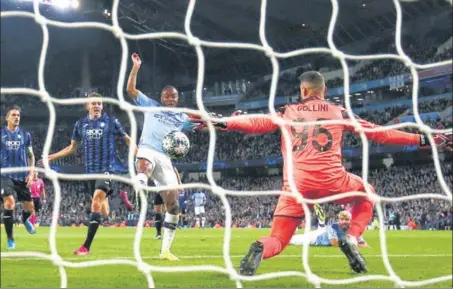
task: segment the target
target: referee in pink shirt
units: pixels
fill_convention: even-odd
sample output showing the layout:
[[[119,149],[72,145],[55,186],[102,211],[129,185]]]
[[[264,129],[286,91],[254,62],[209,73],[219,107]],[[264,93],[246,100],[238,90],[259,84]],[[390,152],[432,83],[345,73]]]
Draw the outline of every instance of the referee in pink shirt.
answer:
[[[35,213],[31,218],[31,222],[35,225],[37,221],[37,215],[41,207],[41,196],[42,198],[42,203],[45,204],[46,200],[45,185],[42,179],[38,178],[38,172],[34,172],[33,179],[33,181],[30,187],[30,190],[34,205],[35,209]]]

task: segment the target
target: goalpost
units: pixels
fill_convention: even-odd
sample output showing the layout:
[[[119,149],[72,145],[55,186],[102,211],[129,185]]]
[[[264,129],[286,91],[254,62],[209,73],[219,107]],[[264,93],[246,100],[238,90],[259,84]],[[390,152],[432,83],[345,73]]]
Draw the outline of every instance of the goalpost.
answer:
[[[61,287],[67,287],[68,281],[65,268],[77,268],[107,265],[127,265],[134,266],[146,276],[149,287],[155,287],[152,272],[183,272],[208,271],[226,274],[235,281],[238,288],[242,288],[242,281],[253,281],[288,276],[298,276],[306,279],[316,287],[326,284],[342,285],[371,280],[385,280],[392,281],[396,287],[416,287],[451,280],[453,275],[448,275],[420,281],[403,281],[394,270],[388,258],[382,208],[379,204],[383,201],[392,202],[425,198],[434,198],[452,202],[452,194],[443,177],[436,147],[431,134],[452,132],[452,129],[444,130],[432,129],[423,123],[418,112],[418,96],[419,80],[417,69],[426,69],[448,64],[452,65],[452,60],[423,65],[415,63],[406,55],[401,46],[402,12],[399,0],[393,0],[397,15],[395,39],[397,54],[363,55],[359,56],[346,54],[337,49],[333,39],[338,13],[338,0],[330,0],[333,8],[327,36],[329,48],[319,47],[298,50],[285,53],[276,53],[268,43],[265,34],[267,0],[261,0],[259,33],[261,45],[244,43],[212,42],[199,39],[193,35],[190,27],[196,0],[189,0],[185,21],[185,34],[173,32],[150,33],[133,35],[124,33],[119,25],[118,18],[119,0],[114,0],[112,12],[112,25],[95,22],[66,23],[50,20],[39,14],[39,0],[34,0],[34,13],[15,11],[2,12],[1,17],[19,17],[32,18],[42,27],[43,39],[38,70],[38,90],[23,88],[1,88],[1,94],[24,94],[40,98],[48,106],[50,119],[43,153],[44,169],[38,168],[36,170],[45,174],[55,188],[55,199],[49,237],[50,254],[35,252],[2,252],[0,257],[36,257],[52,261],[59,269]],[[131,139],[137,141],[137,125],[133,111],[155,111],[162,110],[178,112],[199,112],[208,122],[210,139],[207,162],[207,177],[209,185],[198,183],[187,184],[174,187],[161,187],[162,190],[172,189],[199,188],[209,189],[220,198],[225,209],[225,228],[223,250],[224,267],[216,266],[152,266],[143,261],[140,251],[140,245],[147,208],[146,195],[141,191],[142,206],[134,240],[134,253],[135,261],[120,259],[101,260],[81,262],[67,262],[59,254],[56,247],[56,231],[61,199],[61,190],[58,179],[69,180],[83,180],[85,175],[73,175],[57,173],[50,168],[47,159],[55,126],[56,117],[54,104],[85,104],[88,98],[68,99],[52,98],[45,89],[44,70],[49,39],[48,25],[71,29],[84,28],[95,28],[110,31],[119,39],[122,47],[121,65],[118,78],[117,93],[119,100],[106,98],[105,102],[115,104],[128,113],[131,124]],[[292,159],[289,139],[288,122],[278,117],[274,107],[279,71],[278,58],[287,58],[305,54],[317,53],[330,54],[341,62],[344,75],[344,86],[345,106],[354,127],[359,131],[363,146],[362,177],[366,185],[368,178],[368,163],[369,157],[368,142],[364,132],[395,128],[414,127],[427,134],[432,148],[433,159],[438,180],[445,194],[423,194],[394,198],[387,198],[372,194],[367,184],[365,192],[351,192],[315,200],[304,199],[297,191],[292,174],[288,174],[292,192],[270,191],[251,192],[247,191],[231,191],[223,189],[216,184],[213,177],[213,167],[216,133],[202,100],[205,64],[202,46],[219,48],[252,49],[260,51],[270,58],[273,69],[269,103],[270,118],[280,125],[285,142],[288,160]],[[302,268],[305,273],[294,271],[269,273],[251,277],[239,275],[232,262],[229,254],[231,234],[231,209],[226,196],[231,195],[273,195],[286,194],[295,197],[307,212],[309,204],[328,202],[350,196],[366,195],[375,201],[380,225],[380,243],[383,261],[388,275],[368,275],[345,279],[325,279],[314,274],[311,270],[309,262],[309,248],[308,239],[304,244],[301,256]],[[174,38],[184,40],[195,48],[198,59],[198,66],[196,96],[198,111],[179,108],[145,108],[132,105],[125,101],[123,90],[129,53],[126,40],[153,39],[157,38]],[[413,81],[412,99],[414,115],[416,123],[402,123],[375,129],[365,129],[360,126],[353,114],[349,97],[349,73],[346,60],[374,60],[377,59],[392,59],[402,61],[410,70]],[[135,176],[133,151],[129,150],[128,164],[131,177]],[[112,175],[111,178],[134,186],[131,178]],[[1,169],[2,173],[26,171],[24,168]],[[316,125],[317,121],[316,122],[291,123],[292,126]],[[89,175],[95,179],[107,179],[104,174]],[[310,214],[306,214],[306,224],[309,231],[311,221]],[[347,123],[344,121],[323,121],[323,123]],[[234,118],[248,118],[252,115],[234,116]],[[294,164],[289,160],[288,170],[292,170]],[[147,187],[147,191],[156,191],[156,188]],[[444,0],[451,4],[452,0]]]

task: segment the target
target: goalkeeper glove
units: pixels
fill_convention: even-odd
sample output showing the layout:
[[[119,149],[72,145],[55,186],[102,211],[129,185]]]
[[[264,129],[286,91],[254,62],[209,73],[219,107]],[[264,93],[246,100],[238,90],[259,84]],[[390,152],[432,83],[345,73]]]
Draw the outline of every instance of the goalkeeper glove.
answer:
[[[196,114],[190,114],[189,117],[191,123],[196,123],[199,125],[194,129],[197,131],[199,131],[207,127],[206,123],[202,120],[200,115]],[[213,124],[215,127],[226,128],[226,123],[213,121]],[[209,113],[208,113],[211,118],[220,118],[224,117],[220,114],[218,114],[211,112]]]
[[[194,129],[198,131],[206,127],[206,125],[203,121],[199,115],[194,114],[190,114],[189,117],[191,122],[194,123],[201,123]],[[213,125],[221,129],[226,129],[228,124],[224,121],[213,121]],[[209,115],[212,118],[217,118],[219,119],[223,117],[223,115],[212,112],[210,112]],[[234,112],[233,112],[231,116],[236,116],[246,114],[248,113],[238,110]]]
[[[450,132],[448,133],[436,134],[433,136],[434,142],[437,148],[440,148],[450,152],[453,151],[453,142],[452,133]],[[424,148],[428,148],[430,145],[428,138],[425,135],[421,134],[420,137],[420,147]]]
[[[213,125],[216,127],[223,129],[227,128],[226,122],[222,121],[219,122],[213,121]],[[222,118],[223,116],[222,114],[212,113],[213,112],[209,113],[210,117],[215,118]]]
[[[222,129],[226,129],[227,127],[227,123],[225,122],[218,122],[213,125]],[[244,112],[240,110],[237,110],[230,115],[233,116],[237,116],[247,114],[247,112]],[[213,117],[221,118],[223,116],[221,115],[217,115]]]

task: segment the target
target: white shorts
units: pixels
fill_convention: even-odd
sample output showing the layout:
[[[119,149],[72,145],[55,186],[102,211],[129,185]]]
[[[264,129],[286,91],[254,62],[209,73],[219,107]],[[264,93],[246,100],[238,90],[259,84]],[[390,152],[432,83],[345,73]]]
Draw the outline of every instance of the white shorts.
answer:
[[[318,237],[326,231],[326,227],[318,227],[317,230],[311,231],[309,233],[303,234],[297,234],[293,235],[290,241],[291,246],[292,245],[303,245],[303,244],[307,238],[310,245],[316,244],[315,243]]]
[[[166,155],[160,152],[147,148],[139,148],[136,157],[138,159],[140,158],[148,160],[151,164],[153,169],[151,178],[159,184],[159,185],[164,186],[178,185],[178,180],[176,175],[170,158]]]
[[[203,214],[205,213],[205,209],[204,206],[196,206],[194,207],[195,215]]]

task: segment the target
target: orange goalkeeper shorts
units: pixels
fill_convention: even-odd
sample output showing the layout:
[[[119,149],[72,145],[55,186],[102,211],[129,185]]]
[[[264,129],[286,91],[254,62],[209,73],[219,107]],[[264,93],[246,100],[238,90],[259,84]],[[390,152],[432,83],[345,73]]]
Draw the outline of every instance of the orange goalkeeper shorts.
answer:
[[[319,186],[323,189],[317,188],[309,188],[302,186],[304,185],[298,187],[299,192],[307,199],[317,199],[348,192],[365,192],[363,179],[351,173],[344,173],[335,183],[327,187],[323,186]],[[281,195],[276,208],[274,212],[274,216],[283,216],[297,218],[304,218],[305,214],[302,205],[298,203],[295,198],[283,195]],[[334,201],[335,203],[340,204],[352,203],[356,200],[365,197],[353,196]],[[374,188],[370,185],[371,192],[375,193]],[[285,187],[283,190],[288,191]],[[309,205],[310,209],[313,205]]]

